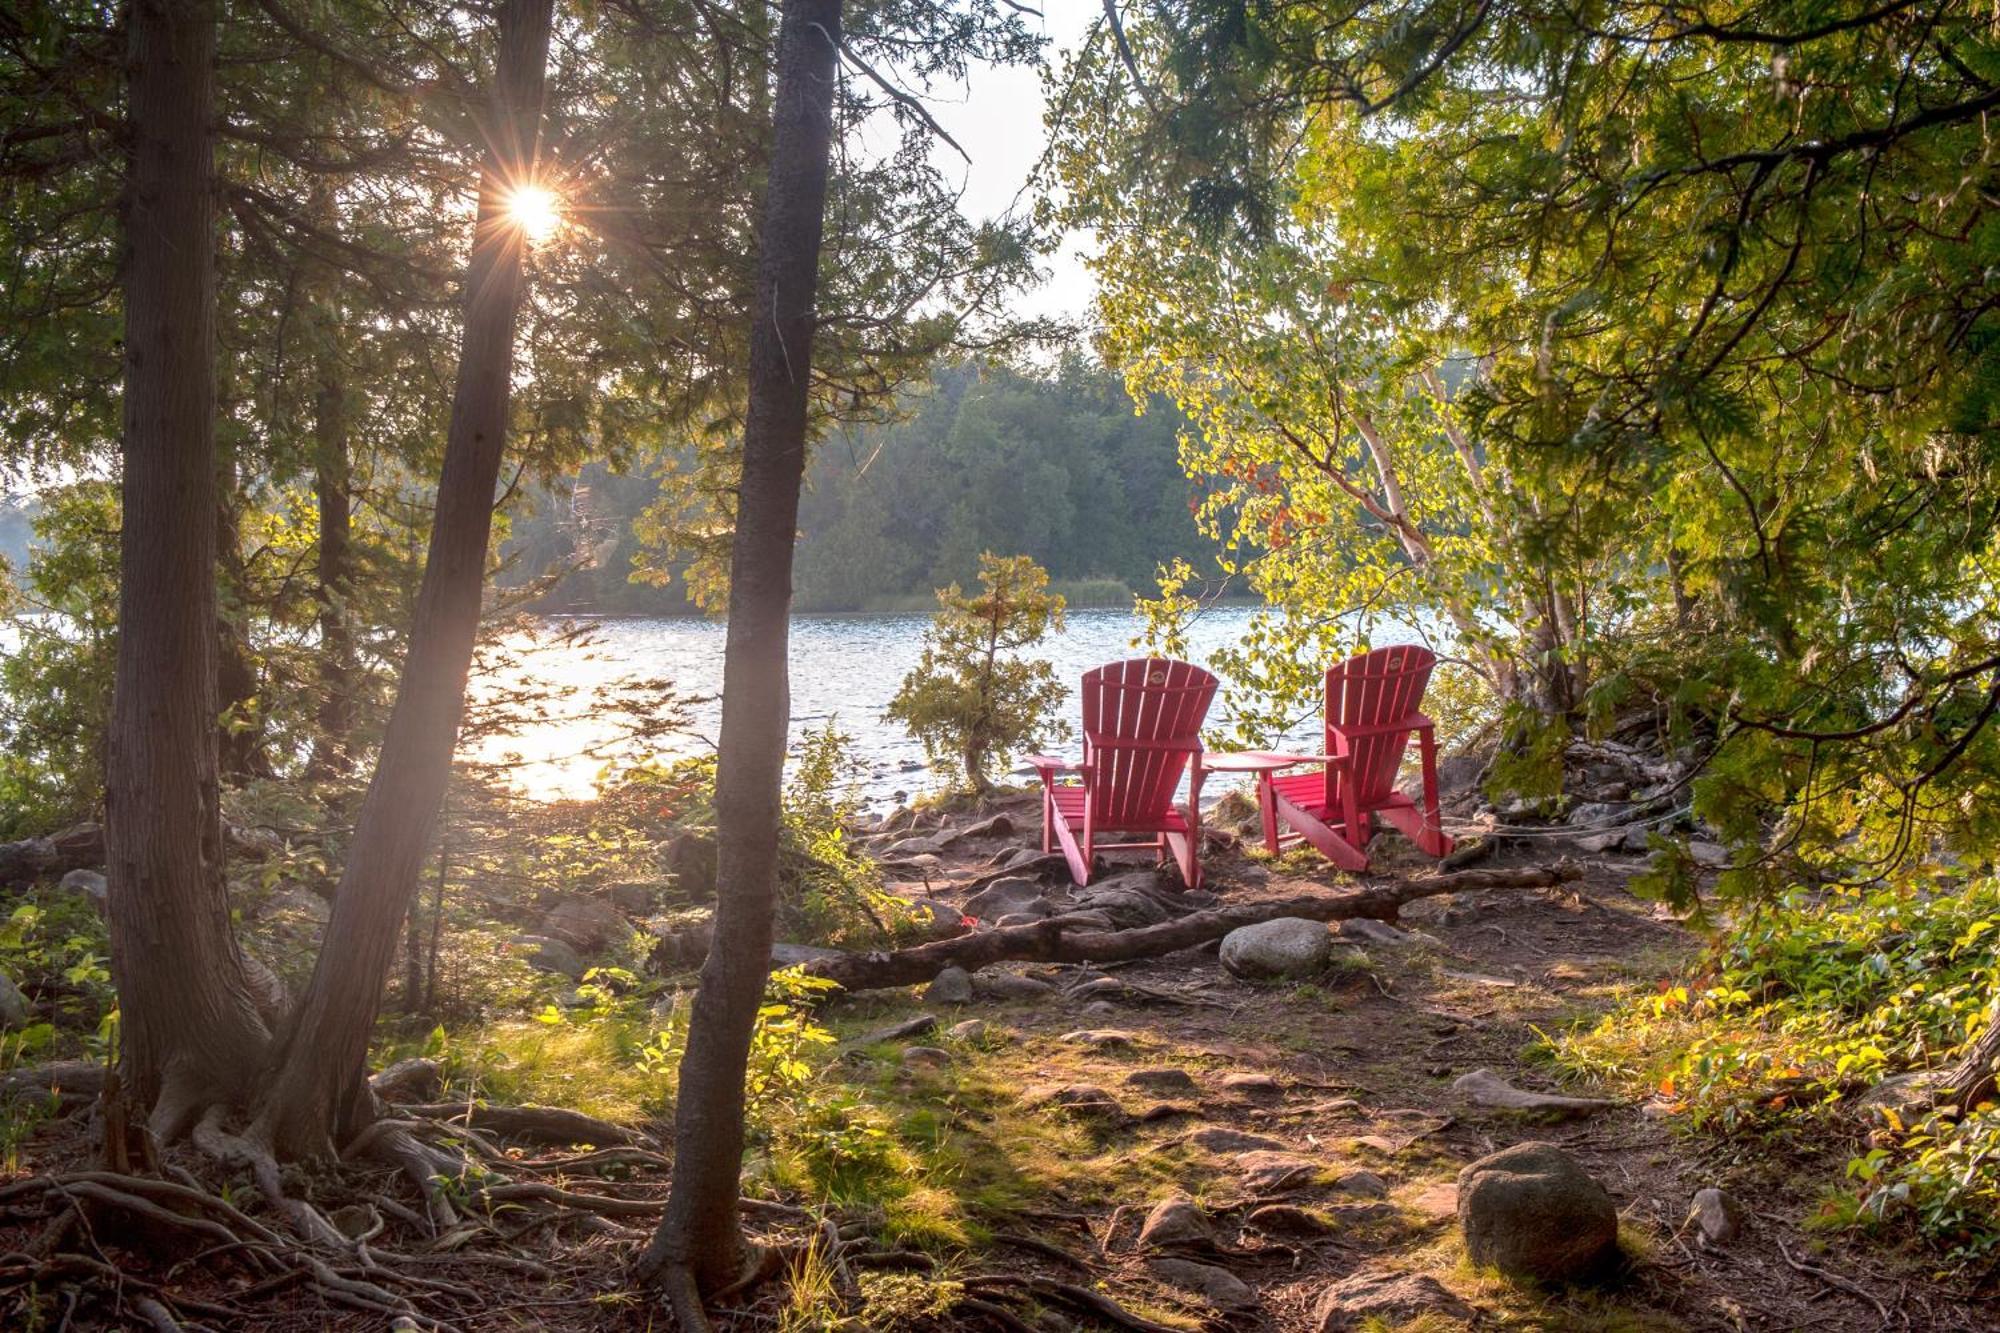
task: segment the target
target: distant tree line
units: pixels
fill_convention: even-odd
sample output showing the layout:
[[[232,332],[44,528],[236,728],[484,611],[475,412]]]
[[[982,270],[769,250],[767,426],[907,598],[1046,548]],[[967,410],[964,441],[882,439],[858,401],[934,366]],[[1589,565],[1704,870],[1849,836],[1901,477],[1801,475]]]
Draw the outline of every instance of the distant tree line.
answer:
[[[1214,546],[1196,530],[1176,452],[1184,417],[1164,398],[1137,415],[1120,379],[1086,357],[1072,354],[1041,373],[970,361],[943,367],[904,400],[905,412],[892,422],[846,427],[822,442],[813,457],[801,506],[796,606],[803,611],[931,610],[937,587],[976,582],[981,551],[1031,556],[1075,603],[1116,602],[1153,587],[1158,568],[1178,558],[1205,559]],[[674,459],[659,458],[635,468],[588,464],[570,480],[545,488],[530,514],[516,521],[506,551],[508,583],[553,578],[544,609],[613,614],[673,614],[695,609],[685,574],[652,537]]]

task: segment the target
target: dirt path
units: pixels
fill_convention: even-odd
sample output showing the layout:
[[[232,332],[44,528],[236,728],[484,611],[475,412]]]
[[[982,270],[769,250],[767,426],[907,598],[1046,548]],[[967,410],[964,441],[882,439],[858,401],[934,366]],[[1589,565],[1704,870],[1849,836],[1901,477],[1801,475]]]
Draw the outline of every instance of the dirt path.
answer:
[[[1700,947],[1695,937],[1622,888],[1637,861],[1599,860],[1569,889],[1418,903],[1400,923],[1310,982],[1246,983],[1224,973],[1211,947],[1105,971],[1052,967],[1015,970],[1055,988],[1030,998],[943,1005],[898,994],[848,1000],[839,1021],[850,1035],[929,1011],[943,1032],[974,1018],[985,1028],[874,1044],[851,1056],[849,1077],[938,1120],[963,1189],[993,1234],[1033,1229],[1043,1248],[992,1239],[972,1267],[1032,1272],[1098,1286],[1141,1315],[1178,1327],[1297,1330],[1351,1326],[1315,1310],[1336,1282],[1427,1274],[1440,1285],[1365,1327],[1459,1328],[1449,1300],[1464,1301],[1476,1326],[1563,1329],[1996,1329],[2000,1318],[1925,1283],[1919,1257],[1806,1234],[1811,1186],[1839,1169],[1803,1171],[1687,1135],[1625,1103],[1574,1118],[1477,1108],[1453,1088],[1455,1078],[1482,1067],[1523,1088],[1563,1092],[1535,1051],[1539,1036],[1606,1013],[1621,999],[1650,991]],[[1487,1153],[1535,1139],[1572,1152],[1611,1193],[1620,1212],[1624,1270],[1590,1289],[1528,1290],[1474,1271],[1463,1259],[1455,1210],[1458,1169]],[[1267,867],[1235,853],[1211,857],[1212,889],[1233,902],[1335,887],[1338,878],[1306,856]],[[1685,1219],[1695,1190],[1724,1186],[1750,1211],[1744,1234],[1724,1247],[1704,1247]],[[1176,1196],[1190,1200],[1214,1229],[1172,1248],[1135,1243],[1149,1209]],[[956,846],[905,889],[952,901],[1000,842]],[[1424,873],[1389,849],[1386,869]],[[1250,1295],[1212,1277],[1216,1268],[1247,1284]]]

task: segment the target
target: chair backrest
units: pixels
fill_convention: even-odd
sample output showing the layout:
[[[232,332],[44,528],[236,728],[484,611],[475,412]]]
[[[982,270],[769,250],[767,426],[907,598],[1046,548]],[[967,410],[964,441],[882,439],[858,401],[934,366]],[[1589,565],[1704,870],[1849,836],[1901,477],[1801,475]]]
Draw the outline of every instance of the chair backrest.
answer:
[[[1086,761],[1095,766],[1089,782],[1097,826],[1111,828],[1157,820],[1171,809],[1176,788],[1199,746],[1199,732],[1218,685],[1216,677],[1199,667],[1170,658],[1120,660],[1086,672],[1080,687]]]
[[[1437,657],[1419,645],[1396,645],[1363,653],[1329,668],[1325,678],[1325,720],[1327,753],[1350,753],[1359,804],[1365,810],[1393,792],[1411,731],[1391,729],[1355,735],[1344,734],[1348,729],[1385,728],[1418,713]],[[1327,799],[1331,808],[1337,800],[1335,770],[1329,767]]]

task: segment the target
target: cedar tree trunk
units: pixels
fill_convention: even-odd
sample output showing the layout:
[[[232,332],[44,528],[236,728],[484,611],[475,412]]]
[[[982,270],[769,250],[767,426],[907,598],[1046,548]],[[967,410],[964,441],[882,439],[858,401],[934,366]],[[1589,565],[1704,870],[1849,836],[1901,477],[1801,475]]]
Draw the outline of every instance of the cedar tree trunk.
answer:
[[[445,793],[480,616],[494,496],[507,428],[517,315],[525,291],[524,240],[506,212],[510,189],[534,177],[554,0],[504,0],[499,7],[497,65],[473,251],[467,273],[461,355],[429,550],[397,696],[354,835],[313,975],[283,1046],[278,1069],[259,1112],[254,1134],[283,1157],[323,1157],[364,1125],[372,1109],[365,1082],[367,1045],[437,811]]]
[[[788,627],[797,510],[807,439],[810,362],[831,146],[841,0],[785,0],[777,43],[771,158],[760,232],[741,476],[733,545],[717,785],[718,888],[713,943],[700,977],[679,1077],[672,1184],[665,1217],[639,1265],[642,1279],[666,1284],[683,1326],[699,1326],[699,1293],[712,1293],[736,1278],[744,1255],[737,1212],[744,1127],[744,1082],[755,1017],[762,1000],[772,940],[782,775],[789,718]]]
[[[106,773],[106,842],[112,965],[122,1016],[120,1081],[131,1103],[163,1138],[175,1137],[208,1105],[245,1103],[263,1066],[270,1039],[251,996],[229,918],[218,802],[215,375],[214,92],[215,13],[210,0],[136,0],[130,8],[128,78],[130,153],[126,220],[124,428],[119,635]]]

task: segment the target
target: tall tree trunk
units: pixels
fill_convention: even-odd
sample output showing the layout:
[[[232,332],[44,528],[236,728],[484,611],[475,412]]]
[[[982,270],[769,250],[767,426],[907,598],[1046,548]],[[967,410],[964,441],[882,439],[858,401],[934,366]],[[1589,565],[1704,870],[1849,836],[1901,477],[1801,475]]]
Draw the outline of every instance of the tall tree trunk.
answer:
[[[782,775],[789,714],[787,661],[794,541],[807,435],[811,352],[830,158],[841,0],[786,0],[777,41],[771,159],[761,224],[741,479],[733,545],[717,784],[718,890],[713,945],[701,973],[680,1072],[672,1185],[665,1216],[639,1267],[643,1279],[665,1284],[683,1329],[703,1328],[700,1294],[716,1291],[738,1276],[744,1254],[737,1209],[744,1127],[744,1080],[756,1012],[762,1000],[772,940]]]
[[[350,463],[347,413],[343,388],[330,350],[324,353],[314,405],[315,489],[319,537],[316,555],[316,597],[319,609],[319,698],[309,775],[320,779],[350,772],[356,667],[348,617],[348,603],[352,587]]]
[[[347,775],[352,769],[351,746],[356,707],[357,668],[348,607],[352,591],[351,414],[339,354],[342,328],[341,273],[336,265],[313,256],[305,258],[308,285],[307,308],[314,327],[313,468],[318,533],[315,594],[320,641],[317,667],[319,694],[308,777],[318,779]],[[317,227],[329,235],[337,234],[340,224],[330,181],[316,181],[307,205]]]
[[[473,252],[466,279],[463,341],[434,522],[397,698],[356,828],[315,970],[284,1043],[278,1072],[260,1109],[254,1133],[284,1157],[321,1157],[356,1131],[371,1109],[365,1083],[365,1051],[435,817],[446,789],[482,603],[493,503],[508,421],[516,320],[525,289],[522,236],[506,211],[510,189],[534,177],[554,0],[503,0],[499,13],[497,66]]]
[[[190,1116],[212,1104],[245,1102],[266,1055],[269,1036],[255,1007],[229,919],[218,799],[217,694],[214,165],[212,144],[215,13],[209,0],[136,0],[130,9],[128,79],[130,158],[126,224],[124,437],[119,638],[106,774],[106,832],[112,967],[122,1014],[120,1083],[162,1138],[184,1131]]]

